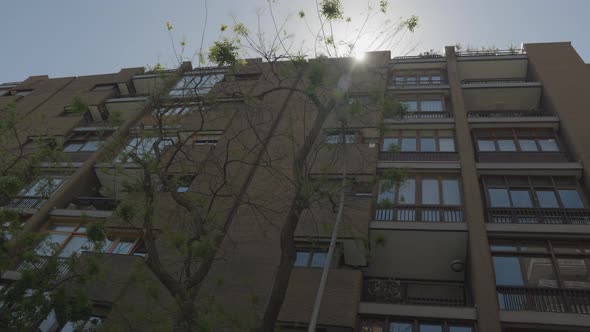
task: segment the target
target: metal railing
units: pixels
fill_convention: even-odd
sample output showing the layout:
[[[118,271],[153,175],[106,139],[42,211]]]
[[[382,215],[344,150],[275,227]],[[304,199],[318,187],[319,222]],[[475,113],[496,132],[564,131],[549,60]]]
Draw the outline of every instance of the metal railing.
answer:
[[[382,161],[435,161],[433,162],[442,161],[455,161],[459,160],[458,154],[454,152],[395,152],[381,151],[379,154],[379,160]]]
[[[435,85],[435,86],[448,84],[449,83],[445,80],[402,80],[398,81],[394,80],[390,80],[389,85],[392,86],[426,86]]]
[[[39,208],[44,205],[47,200],[47,197],[35,196],[16,196],[9,201],[8,207],[13,208]]]
[[[363,284],[363,301],[370,302],[397,304],[425,305],[462,307],[467,306],[467,297],[465,287],[462,283],[439,282],[404,280],[397,280],[389,278],[365,278]]]
[[[52,258],[44,256],[35,256],[34,260],[28,261],[24,261],[17,267],[17,271],[22,272],[26,270],[37,270],[43,268],[48,262]],[[56,275],[61,276],[65,276],[69,271],[68,258],[56,257],[57,263],[57,267]]]
[[[523,49],[514,49],[510,50],[473,50],[458,52],[455,54],[460,57],[477,56],[504,56],[523,55],[527,52]]]
[[[405,111],[398,116],[386,117],[386,119],[397,120],[401,120],[424,119],[435,119],[452,118],[451,112],[445,112],[447,111],[442,112],[414,111]]]
[[[538,81],[532,81],[525,78],[497,78],[493,79],[466,79],[462,81],[462,84],[492,84],[497,83],[495,84],[516,83],[538,83]]]
[[[111,198],[93,197],[77,197],[72,199],[72,203],[77,210],[92,210],[111,211],[115,209],[119,203],[119,201]]]
[[[508,287],[502,286],[497,288],[498,299],[501,310],[524,311],[550,312],[563,313],[590,314],[590,289],[549,288],[531,287]]]
[[[412,205],[397,205],[391,208],[377,208],[375,211],[375,221],[415,222],[448,222],[453,223],[460,222],[464,222],[464,218],[463,207],[434,206]]]
[[[404,56],[397,56],[393,57],[393,60],[401,60],[420,59],[430,59],[434,58],[436,59],[440,59],[444,58],[444,56],[439,54],[421,54],[423,55]]]
[[[517,110],[495,111],[469,111],[467,114],[468,118],[501,118],[506,117],[510,118],[515,117],[540,117],[553,116],[550,113],[540,109],[536,109],[532,110]]]
[[[490,223],[513,224],[590,224],[590,209],[585,209],[533,208],[487,208],[487,222]]]

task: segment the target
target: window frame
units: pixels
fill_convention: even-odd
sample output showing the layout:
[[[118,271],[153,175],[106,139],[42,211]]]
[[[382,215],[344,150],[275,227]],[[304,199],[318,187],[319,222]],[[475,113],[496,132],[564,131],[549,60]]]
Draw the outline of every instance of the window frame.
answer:
[[[80,153],[78,152],[87,153],[94,153],[100,149],[102,143],[112,135],[113,131],[111,130],[106,130],[102,132],[92,131],[75,131],[71,133],[65,141],[63,145],[63,151],[66,153]],[[83,151],[84,147],[91,142],[98,142],[98,146],[93,150]],[[75,151],[66,151],[67,145],[73,145],[76,144],[82,145]]]
[[[407,113],[434,114],[448,112],[445,96],[439,95],[418,95],[420,96],[408,97],[404,97],[399,100],[400,103],[411,102],[417,102],[416,111],[405,110]],[[442,111],[424,111],[421,103],[425,101],[440,101],[442,106]]]
[[[456,146],[457,148],[455,133],[453,129],[396,129],[397,135],[389,134],[384,134],[381,140],[381,152],[389,152],[385,144],[385,139],[397,140],[398,151],[394,152],[409,153],[450,153],[457,154]],[[415,151],[402,151],[402,142],[405,137],[405,139],[412,138],[416,138],[416,147]],[[433,138],[435,142],[435,151],[422,151],[422,138]],[[454,151],[441,151],[441,139],[452,139]],[[434,132],[433,136],[426,136],[425,132]],[[451,136],[443,135],[442,133],[451,131]],[[407,132],[411,135],[406,135]]]
[[[473,129],[472,134],[475,150],[478,153],[564,153],[564,148],[560,141],[558,132],[547,128],[485,128],[479,129]],[[543,150],[540,140],[554,139],[558,151],[549,151]],[[499,141],[506,140],[512,141],[515,148],[515,151],[501,150]],[[536,151],[523,149],[520,140],[525,141],[533,141],[536,147]],[[479,142],[481,141],[489,141],[493,142],[494,150],[481,150]],[[510,134],[504,134],[500,132],[507,132],[510,131]],[[529,130],[529,134],[525,132]],[[552,132],[549,134],[549,129]]]
[[[408,204],[400,201],[400,197],[399,190],[401,186],[394,186],[392,195],[394,199],[391,203],[395,206],[411,205],[425,207],[464,207],[464,200],[462,188],[463,188],[460,175],[454,175],[450,174],[446,175],[431,174],[425,173],[427,174],[413,174],[407,176],[406,180],[411,179],[415,181],[414,195],[415,195],[413,204]],[[439,204],[424,204],[423,201],[422,181],[425,179],[436,179],[437,181],[438,194]],[[460,204],[444,204],[445,198],[443,184],[443,180],[456,180],[458,187],[458,196]],[[377,186],[377,205],[381,203],[380,196],[385,193],[381,193],[382,180],[379,180]],[[392,193],[391,190],[386,192]]]
[[[322,268],[325,266],[326,260],[324,260],[324,264],[321,266],[312,266],[314,256],[317,254],[325,254],[327,260],[328,247],[324,246],[307,246],[304,245],[300,246],[296,246],[296,257],[298,253],[308,253],[309,255],[305,264],[303,265],[297,265],[297,257],[292,267],[307,268]],[[334,259],[332,264],[337,261]],[[335,250],[335,255],[337,254],[337,250]]]
[[[527,209],[577,209],[575,208],[567,208],[564,203],[559,193],[560,190],[572,190],[576,191],[582,204],[581,210],[589,207],[584,192],[574,177],[575,185],[559,183],[556,179],[561,178],[573,178],[565,176],[515,176],[493,175],[495,176],[483,177],[481,178],[484,194],[484,198],[487,208],[504,208]],[[532,207],[521,207],[515,206],[510,193],[512,190],[528,190],[531,199]],[[490,189],[503,189],[508,191],[508,199],[511,206],[492,206],[491,201]],[[537,191],[549,192],[553,192],[559,207],[542,207],[540,203],[541,201],[537,195]],[[510,181],[514,178],[526,179],[526,184],[515,184]],[[545,180],[550,180],[545,184],[541,185],[535,184],[534,178],[541,178]],[[503,185],[497,184],[489,184],[489,182],[494,181],[492,178],[503,180]]]
[[[472,321],[456,319],[421,318],[404,316],[386,316],[364,315],[359,317],[357,328],[359,332],[366,332],[363,328],[363,324],[365,321],[369,321],[374,324],[376,323],[382,330],[383,332],[387,332],[391,331],[391,323],[409,323],[412,327],[411,332],[420,332],[420,324],[427,324],[442,325],[442,332],[449,332],[451,327],[467,327],[471,328],[471,332],[477,332],[476,322]]]

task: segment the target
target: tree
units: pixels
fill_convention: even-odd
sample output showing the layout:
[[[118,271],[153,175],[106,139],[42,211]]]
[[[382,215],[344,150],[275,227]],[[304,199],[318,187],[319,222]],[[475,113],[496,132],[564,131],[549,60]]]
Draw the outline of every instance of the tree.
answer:
[[[413,31],[418,22],[416,17],[393,22],[385,19],[375,26],[375,31],[368,31],[370,24],[387,12],[387,1],[380,1],[378,7],[368,7],[355,34],[343,37],[337,33],[340,26],[350,26],[353,20],[347,17],[340,1],[325,0],[318,3],[315,24],[302,10],[298,15],[308,30],[315,59],[307,60],[304,50],[292,51],[296,35],[287,34],[285,24],[279,25],[269,2],[274,37],[267,39],[262,31],[252,32],[239,22],[221,28],[222,36],[206,53],[210,61],[219,65],[219,69],[204,69],[189,77],[180,71],[165,71],[160,64],[152,69],[160,75],[158,87],[153,90],[141,126],[134,131],[134,139],[129,142],[123,135],[105,147],[105,161],[115,161],[101,171],[123,180],[109,190],[127,196],[117,209],[117,220],[93,226],[95,249],[105,240],[110,222],[140,229],[147,254],[146,265],[165,289],[174,304],[172,324],[175,330],[196,331],[216,330],[219,320],[235,329],[273,331],[283,302],[295,260],[294,236],[302,215],[315,203],[324,202],[336,209],[335,199],[351,184],[345,172],[341,179],[344,186],[328,186],[326,179],[317,178],[318,169],[331,169],[331,174],[340,172],[349,149],[346,142],[350,123],[367,121],[392,102],[377,86],[371,92],[371,106],[355,101],[352,93],[357,75],[378,75],[386,80],[388,71],[355,62],[353,58],[362,39],[369,35],[367,49],[393,47],[406,31]],[[261,307],[262,317],[238,317],[217,307],[203,286],[212,269],[239,209],[246,207],[252,210],[266,229],[279,228],[280,259],[268,299],[252,299],[252,303]],[[260,171],[288,184],[288,202],[280,209],[247,190],[251,179]],[[276,108],[268,106],[273,95],[282,95],[312,105],[297,112],[288,112],[285,104],[276,115]],[[223,134],[214,145],[194,145],[203,133],[210,134],[223,122]],[[190,107],[192,120],[187,132],[171,135],[170,129],[177,123],[188,124],[181,116]],[[237,76],[259,74],[260,89],[241,84]],[[242,100],[241,113],[228,110],[227,96]],[[325,126],[333,128],[339,145],[323,140]],[[233,77],[236,81],[223,84],[223,90],[214,85],[221,70],[227,79]],[[272,150],[275,140],[285,141],[291,150],[278,153]],[[171,226],[163,222],[171,208],[179,207]],[[185,42],[180,43],[180,52],[174,50],[182,70]],[[205,53],[202,46],[198,53],[200,66],[205,67]],[[86,270],[96,272],[97,264],[82,263]],[[336,157],[323,160],[317,156],[329,151]],[[53,297],[64,299],[63,288],[58,288]],[[240,60],[245,57],[261,57],[263,62]],[[274,224],[269,215],[282,216],[283,220]],[[187,192],[177,189],[187,187],[187,176],[193,184]],[[78,273],[76,278],[86,281],[88,273]],[[148,296],[156,298],[163,296],[156,291]],[[301,127],[301,120],[310,125]]]

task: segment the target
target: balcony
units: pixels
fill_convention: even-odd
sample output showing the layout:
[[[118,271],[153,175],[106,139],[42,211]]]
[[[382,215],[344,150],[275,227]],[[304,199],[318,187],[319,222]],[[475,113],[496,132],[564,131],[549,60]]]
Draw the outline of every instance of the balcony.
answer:
[[[52,260],[55,259],[56,263],[56,275],[61,277],[66,275],[70,271],[70,267],[68,263],[68,259],[60,257],[55,257],[35,256],[34,260],[22,262],[17,268],[17,272],[22,272],[28,270],[38,270],[42,268]]]
[[[454,121],[452,120],[453,116],[452,113],[447,111],[439,112],[427,112],[423,111],[417,112],[407,111],[395,116],[385,117],[385,123],[411,122],[447,122],[451,123]]]
[[[487,222],[501,224],[548,224],[553,225],[560,224],[583,225],[590,224],[590,209],[577,209],[541,208],[487,208]]]
[[[530,110],[485,110],[471,111],[467,112],[468,120],[472,128],[486,128],[493,124],[495,126],[503,126],[508,127],[513,126],[515,122],[522,124],[526,122],[529,126],[542,127],[551,127],[557,130],[559,125],[559,119],[556,115],[541,109],[532,109]]]
[[[430,80],[408,80],[402,81],[390,80],[388,84],[388,89],[393,90],[428,90],[431,92],[430,90],[445,90],[449,88],[448,82],[444,80]]]
[[[420,161],[430,162],[453,161],[458,161],[459,157],[457,153],[453,152],[391,152],[383,151],[379,153],[379,161],[398,161],[413,162]]]
[[[509,152],[503,151],[505,152],[477,152],[477,161],[481,163],[564,163],[571,162],[567,154],[563,152]]]
[[[533,109],[531,110],[495,110],[469,111],[467,114],[468,118],[473,119],[506,118],[526,118],[531,117],[535,118],[550,117],[554,117],[554,115],[548,112],[541,109]]]
[[[504,286],[497,287],[498,299],[501,310],[520,311],[529,311],[546,312],[561,313],[590,314],[590,289],[554,288],[526,287],[509,287]]]
[[[460,307],[464,307],[468,305],[466,289],[463,283],[459,282],[441,282],[427,281],[397,280],[390,278],[364,278],[363,287],[362,302],[371,302],[393,304],[439,306]]]
[[[523,49],[498,50],[497,50],[492,49],[488,50],[471,50],[460,52],[456,52],[457,57],[498,57],[509,56],[526,55],[526,51]]]
[[[47,197],[37,196],[16,196],[9,201],[8,207],[13,208],[39,208],[43,206],[47,200]]]
[[[516,110],[523,109],[535,109],[539,107],[542,87],[540,82],[529,80],[524,77],[506,78],[489,78],[463,79],[462,84],[466,109],[477,110],[498,109],[499,107]]]
[[[115,210],[120,201],[112,198],[96,197],[77,197],[73,198],[71,203],[68,207],[68,209],[83,210],[91,210],[108,211]]]
[[[377,208],[375,212],[375,221],[413,222],[438,222],[455,223],[464,222],[464,215],[462,207],[434,206],[410,205],[397,205],[392,208]]]

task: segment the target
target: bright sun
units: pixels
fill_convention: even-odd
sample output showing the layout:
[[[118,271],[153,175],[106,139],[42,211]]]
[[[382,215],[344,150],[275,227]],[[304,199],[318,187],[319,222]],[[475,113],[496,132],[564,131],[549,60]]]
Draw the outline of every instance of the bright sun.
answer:
[[[365,57],[366,53],[364,52],[357,52],[354,56],[355,60],[359,62],[363,62],[365,59]]]

